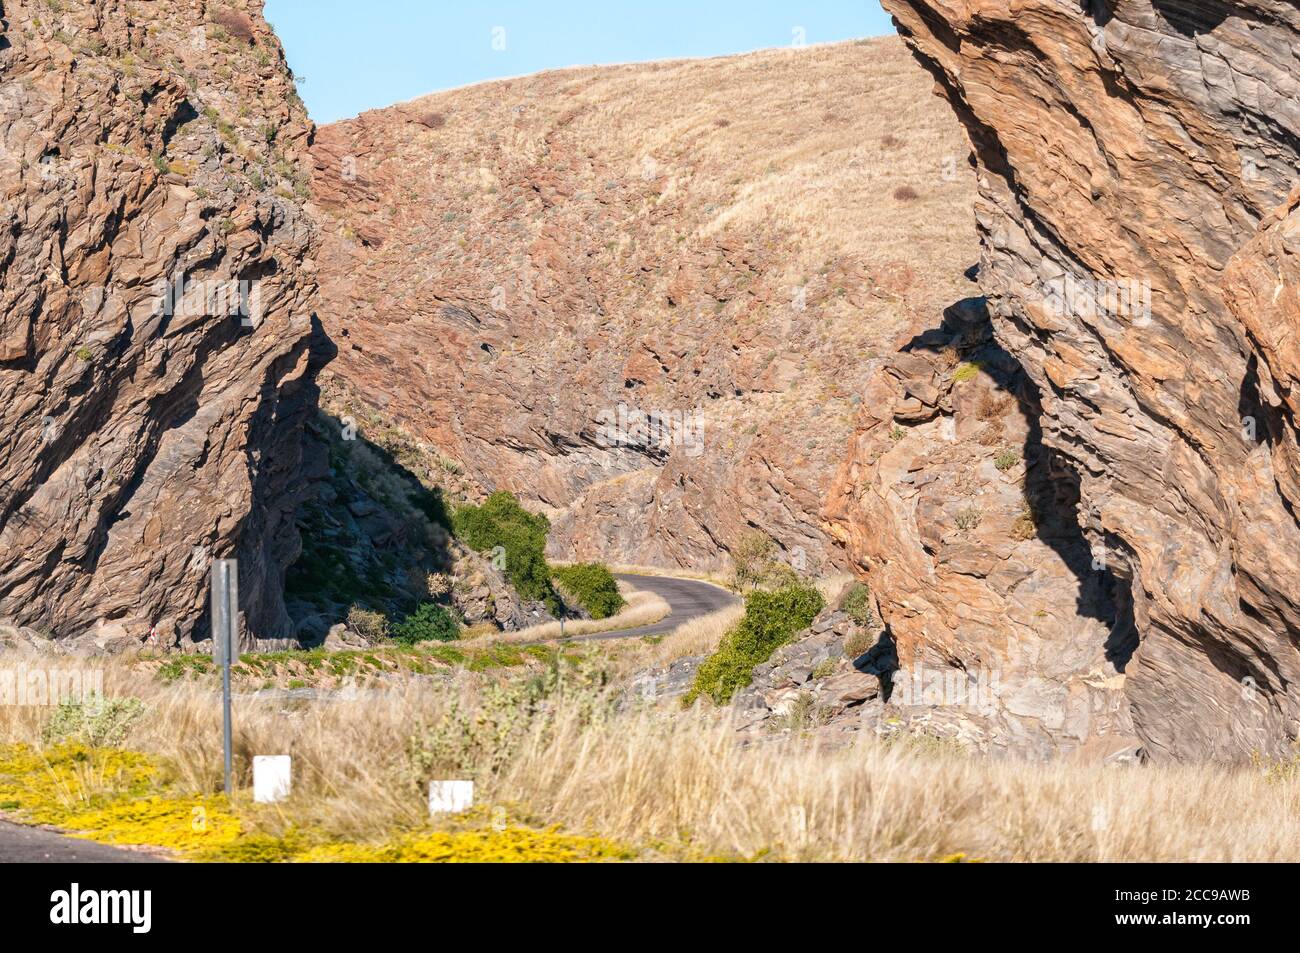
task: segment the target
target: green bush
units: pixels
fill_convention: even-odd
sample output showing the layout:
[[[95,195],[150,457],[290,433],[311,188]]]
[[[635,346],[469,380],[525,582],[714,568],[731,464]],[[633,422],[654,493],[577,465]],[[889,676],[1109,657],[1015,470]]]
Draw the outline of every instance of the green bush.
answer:
[[[866,585],[859,583],[855,583],[843,602],[841,608],[857,625],[865,627],[871,625],[874,618],[870,598],[870,592]]]
[[[403,621],[393,628],[393,637],[396,642],[409,645],[422,642],[437,641],[444,642],[456,640],[459,635],[459,624],[447,609],[433,603],[423,603]]]
[[[845,638],[843,645],[844,656],[851,661],[856,660],[870,650],[875,644],[875,640],[871,632],[866,629],[856,629]]]
[[[726,702],[740,689],[749,684],[754,667],[766,661],[777,648],[789,641],[794,634],[809,626],[824,606],[823,596],[813,587],[803,583],[793,583],[772,591],[754,590],[745,597],[745,615],[723,638],[716,652],[702,663],[684,700],[687,705],[703,694],[720,704]]]
[[[595,563],[585,563],[553,569],[553,575],[567,591],[574,596],[593,619],[602,619],[617,614],[627,603],[619,592],[615,578],[606,566]]]
[[[458,507],[453,516],[453,533],[467,545],[480,552],[487,552],[499,546],[505,550],[505,572],[509,581],[524,599],[545,600],[552,609],[559,607],[551,582],[551,574],[544,557],[549,521],[544,515],[528,513],[510,492],[499,491],[490,495],[481,506],[467,505]]]

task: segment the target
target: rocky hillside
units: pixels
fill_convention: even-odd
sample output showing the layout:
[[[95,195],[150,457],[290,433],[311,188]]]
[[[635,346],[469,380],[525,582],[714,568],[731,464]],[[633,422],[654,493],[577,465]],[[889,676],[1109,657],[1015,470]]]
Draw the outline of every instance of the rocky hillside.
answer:
[[[795,564],[817,573],[835,557],[818,517],[866,386],[901,333],[968,294],[962,273],[978,256],[968,214],[974,187],[960,130],[897,38],[826,47],[770,51],[722,59],[559,71],[441,93],[322,128],[315,146],[314,200],[322,220],[321,314],[340,352],[330,370],[418,439],[434,446],[477,492],[507,488],[552,517],[555,556],[674,566],[713,565],[751,527],[773,536]],[[661,414],[666,425],[645,427],[636,414]]]
[[[4,0],[0,27],[0,448],[0,617],[53,634],[118,645],[150,640],[164,646],[204,634],[207,567],[211,557],[238,557],[248,636],[276,637],[290,632],[281,590],[284,567],[297,555],[296,509],[300,426],[312,405],[312,230],[302,213],[311,125],[298,99],[279,44],[253,1],[162,0],[153,3]]]
[[[1137,733],[1150,756],[1236,759],[1285,752],[1300,734],[1300,651],[1300,460],[1297,456],[1300,192],[1295,187],[1300,146],[1300,9],[1285,0],[1202,3],[1131,0],[1074,5],[1034,1],[1018,4],[885,0],[904,37],[964,123],[979,163],[977,216],[983,247],[980,281],[989,298],[997,342],[1025,372],[1039,399],[1032,426],[1059,462],[1054,479],[1078,485],[1077,518],[1091,553],[1080,588],[1095,574],[1114,591],[1110,646]],[[900,659],[933,647],[962,664],[989,646],[987,637],[961,643],[962,624],[919,625],[904,602],[883,597],[881,608],[900,633]],[[872,572],[888,571],[884,555],[869,539],[874,527],[847,510],[840,519],[855,560]],[[1103,651],[1101,630],[1075,628],[1076,647],[1083,656]],[[859,444],[859,467],[894,466],[871,452]],[[1140,641],[1130,655],[1123,629],[1129,618]]]

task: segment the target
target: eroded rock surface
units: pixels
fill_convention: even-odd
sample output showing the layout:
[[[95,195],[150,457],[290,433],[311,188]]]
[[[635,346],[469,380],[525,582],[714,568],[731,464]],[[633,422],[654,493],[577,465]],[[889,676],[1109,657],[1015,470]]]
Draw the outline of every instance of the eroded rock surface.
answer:
[[[980,200],[975,205],[984,248],[980,282],[989,299],[997,340],[1021,365],[1040,396],[1042,442],[1064,458],[1079,485],[1078,519],[1095,558],[1128,596],[1140,643],[1124,667],[1123,692],[1150,757],[1235,759],[1285,753],[1300,734],[1300,651],[1300,529],[1296,516],[1295,330],[1298,322],[1296,182],[1300,127],[1300,7],[1282,0],[1194,3],[1141,0],[1076,4],[1033,0],[1011,5],[983,0],[884,0],[905,38],[963,121],[978,159]],[[1093,635],[1064,633],[1091,652]],[[862,560],[880,559],[858,540]]]
[[[51,636],[170,645],[206,633],[207,566],[212,557],[238,557],[246,638],[286,636],[292,632],[282,598],[283,569],[295,556],[300,423],[312,405],[312,229],[300,208],[306,180],[299,168],[312,129],[259,3],[208,4],[187,0],[38,3],[33,0],[6,0],[0,25],[0,586],[0,616]],[[181,274],[191,295],[170,307],[163,302]],[[238,313],[240,281],[253,299]]]

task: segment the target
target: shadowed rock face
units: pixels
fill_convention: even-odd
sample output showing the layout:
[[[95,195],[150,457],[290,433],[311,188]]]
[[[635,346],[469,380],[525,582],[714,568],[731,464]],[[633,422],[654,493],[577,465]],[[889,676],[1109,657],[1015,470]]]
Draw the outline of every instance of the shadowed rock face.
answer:
[[[1150,757],[1240,760],[1252,753],[1281,754],[1300,733],[1300,652],[1300,464],[1296,447],[1297,325],[1300,321],[1300,220],[1295,183],[1300,142],[1300,7],[1280,0],[1240,3],[1149,2],[1087,3],[884,0],[906,40],[965,124],[978,161],[980,197],[976,213],[984,247],[980,281],[989,299],[997,341],[1019,362],[1040,395],[1042,442],[1062,455],[1079,482],[1078,519],[1098,561],[1130,595],[1139,644],[1125,668],[1123,688],[1138,732]]]
[[[225,25],[205,24],[206,4],[193,0],[51,5],[5,0],[0,38],[0,438],[0,617],[63,637],[81,636],[119,648],[152,637],[165,646],[205,632],[206,572],[211,557],[237,557],[248,638],[288,635],[282,592],[283,567],[298,553],[293,523],[301,421],[313,403],[311,230],[293,190],[303,191],[303,174],[296,171],[312,131],[259,3],[233,3],[221,12]],[[169,308],[158,292],[182,273],[191,296]],[[246,323],[234,304],[242,281],[249,296]]]

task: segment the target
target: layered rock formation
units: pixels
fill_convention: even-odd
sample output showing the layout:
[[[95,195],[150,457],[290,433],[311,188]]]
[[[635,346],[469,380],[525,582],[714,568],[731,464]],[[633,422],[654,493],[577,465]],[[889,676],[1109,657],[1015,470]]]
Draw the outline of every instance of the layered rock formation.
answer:
[[[100,644],[176,643],[206,632],[207,567],[212,557],[238,557],[247,638],[289,635],[282,595],[283,568],[297,555],[296,509],[300,424],[311,407],[312,230],[300,209],[306,178],[299,165],[313,130],[258,3],[208,4],[195,0],[67,2],[5,1],[0,22],[0,270],[0,616],[60,638],[78,636]]]
[[[977,257],[967,213],[974,189],[960,132],[896,38],[830,47],[771,51],[724,59],[561,71],[438,94],[322,128],[315,149],[314,196],[323,216],[322,315],[341,352],[331,369],[414,436],[436,447],[472,485],[466,493],[506,488],[553,519],[552,555],[627,563],[708,567],[751,528],[770,534],[798,567],[817,574],[836,559],[817,516],[849,435],[859,396],[892,341],[920,314],[936,314],[964,293],[961,274]],[[660,427],[637,415],[662,414]]]
[[[1146,752],[1153,758],[1206,757],[1225,760],[1285,753],[1300,734],[1300,652],[1300,555],[1295,410],[1297,298],[1297,162],[1300,139],[1300,9],[1285,0],[1197,3],[1139,0],[1077,4],[1030,0],[1012,6],[981,0],[884,0],[905,38],[967,129],[979,167],[977,218],[984,246],[980,282],[989,299],[997,341],[1023,367],[1039,396],[1042,442],[1066,462],[1063,478],[1079,482],[1078,516],[1099,573],[1113,578],[1117,624],[1131,611],[1140,643],[1123,665],[1123,691]],[[900,630],[900,657],[948,643],[951,624],[911,626],[911,609],[881,588],[882,611]],[[864,541],[869,526],[850,536],[854,558],[875,573],[888,572],[884,556]],[[1096,652],[1097,632],[1071,633],[1083,655]]]
[[[1041,443],[1038,397],[1015,359],[994,342],[983,298],[969,298],[898,343],[897,353],[867,388],[860,424],[826,508],[830,530],[867,574],[889,637],[898,646],[897,692],[888,692],[890,726],[923,729],[983,749],[1038,754],[1082,750],[1105,757],[1133,751],[1135,744],[1122,687],[1133,634],[1123,597],[1108,574],[1097,570],[1077,521],[1078,489],[1061,459]]]

